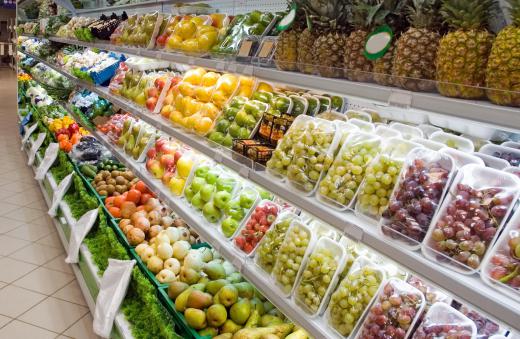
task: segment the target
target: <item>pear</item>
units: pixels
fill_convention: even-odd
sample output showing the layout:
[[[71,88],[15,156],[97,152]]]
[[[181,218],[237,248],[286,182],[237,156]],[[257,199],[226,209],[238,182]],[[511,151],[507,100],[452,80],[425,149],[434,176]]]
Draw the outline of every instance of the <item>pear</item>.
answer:
[[[243,326],[246,328],[253,328],[257,327],[260,321],[260,315],[259,311],[255,309],[255,310],[252,311],[245,325]]]
[[[274,310],[274,305],[269,301],[267,300],[263,302],[264,310],[265,314],[266,313],[272,310],[273,308]]]
[[[206,286],[206,291],[214,296],[218,293],[221,288],[229,283],[227,280],[223,279],[219,279],[217,280],[209,281]]]
[[[193,290],[188,297],[186,305],[187,308],[189,308],[204,309],[212,305],[213,301],[212,300],[212,295],[209,294],[198,290]]]
[[[206,288],[206,284],[204,283],[198,283],[190,286],[192,287],[190,288],[198,290],[202,292],[204,292]]]
[[[220,303],[227,307],[229,307],[238,301],[238,290],[232,285],[226,285],[222,287],[218,293]]]
[[[226,279],[231,283],[238,283],[242,281],[242,277],[240,273],[236,272],[233,273],[229,275],[228,275]]]
[[[207,276],[204,276],[200,278],[198,282],[198,284],[202,284],[207,285],[208,282],[209,284],[210,280]]]
[[[218,293],[214,295],[213,300],[213,304],[221,304],[220,300],[219,293]]]
[[[199,336],[204,337],[206,336],[212,338],[218,335],[218,329],[213,327],[206,327],[198,332]]]
[[[189,285],[183,282],[178,281],[174,281],[169,284],[168,289],[168,296],[174,301],[177,297],[179,295],[188,288],[189,288]]]
[[[250,339],[285,338],[292,330],[294,326],[293,324],[281,324],[276,326],[253,328],[246,328],[240,330],[234,334],[233,339]]]
[[[283,320],[280,318],[279,317],[267,314],[266,314],[262,316],[260,320],[260,325],[263,327],[281,324],[283,323]]]
[[[309,333],[302,328],[298,327],[296,327],[291,334],[290,334],[285,338],[288,339],[305,339],[310,338],[310,337]]]
[[[212,338],[214,339],[232,339],[233,335],[233,333],[225,333],[221,334],[215,337]]]
[[[227,311],[225,307],[223,305],[219,304],[214,304],[209,307],[206,312],[206,316],[207,320],[209,326],[216,327],[218,327],[224,324],[224,323],[227,319]]]
[[[257,310],[258,311],[260,316],[264,315],[265,313],[264,303],[259,299],[259,298],[255,297],[251,299],[251,306],[253,310]]]
[[[238,289],[239,297],[241,298],[245,298],[249,299],[253,298],[255,293],[254,292],[255,290],[253,286],[248,282],[242,282],[238,283],[234,283],[233,286]]]
[[[220,329],[220,333],[231,333],[233,334],[239,331],[239,330],[243,327],[235,323],[230,319],[227,319],[224,323]]]
[[[215,280],[222,279],[226,278],[226,273],[224,268],[223,265],[218,262],[214,261],[212,261],[206,264],[205,264],[203,268],[203,272],[207,274],[210,280]]]
[[[189,296],[193,290],[191,287],[179,294],[175,300],[175,306],[176,310],[180,312],[184,312],[186,308],[187,301]]]
[[[201,253],[204,262],[206,262],[206,263],[211,261],[214,259],[212,250],[210,248],[204,247],[202,247],[197,250]]]
[[[236,323],[240,325],[242,325],[246,323],[251,313],[251,304],[249,300],[244,298],[245,299],[241,299],[230,307],[230,316],[232,320]]]
[[[207,326],[206,319],[206,315],[204,311],[198,309],[192,308],[187,308],[184,313],[185,318],[188,325],[197,330],[199,330],[203,329]]]
[[[180,280],[190,285],[197,283],[198,281],[201,277],[200,273],[190,268],[181,267],[181,270],[179,274],[180,276]]]

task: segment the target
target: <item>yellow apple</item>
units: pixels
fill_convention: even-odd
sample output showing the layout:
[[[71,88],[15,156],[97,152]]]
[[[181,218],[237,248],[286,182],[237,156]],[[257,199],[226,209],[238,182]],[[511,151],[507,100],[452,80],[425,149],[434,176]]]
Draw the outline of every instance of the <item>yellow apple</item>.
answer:
[[[184,155],[178,160],[177,165],[177,171],[178,175],[182,178],[187,179],[190,173],[193,166],[193,159],[189,156]]]
[[[177,196],[179,196],[181,195],[185,184],[185,180],[181,178],[172,177],[170,181],[168,186],[171,192]]]
[[[210,87],[216,85],[217,82],[221,75],[215,72],[208,72],[202,76],[202,81],[201,85],[206,87]]]
[[[199,67],[186,71],[186,72],[183,78],[183,82],[187,82],[192,84],[195,85],[200,85],[202,80],[202,77],[206,74],[206,70],[200,67]]]

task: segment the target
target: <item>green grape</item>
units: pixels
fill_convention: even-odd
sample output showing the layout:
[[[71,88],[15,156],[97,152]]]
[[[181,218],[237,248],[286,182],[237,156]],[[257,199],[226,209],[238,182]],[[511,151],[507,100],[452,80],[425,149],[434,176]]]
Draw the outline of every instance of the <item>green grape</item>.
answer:
[[[295,150],[300,150],[304,149],[304,145],[301,140],[300,136],[304,133],[306,129],[305,124],[293,124],[289,130],[284,136],[284,138],[280,140],[276,149],[273,153],[271,158],[266,164],[267,168],[281,175],[287,175],[288,168],[291,163],[293,158],[293,154]]]
[[[359,193],[358,205],[355,207],[363,213],[375,218],[379,218],[386,208],[388,204],[390,196],[392,192],[402,166],[402,162],[400,161],[390,159],[388,156],[382,155],[377,162],[370,164],[366,170],[367,178],[360,188]]]
[[[365,142],[360,144],[344,147],[337,156],[327,174],[320,184],[320,194],[333,200],[343,206],[348,205],[354,197],[357,190],[361,184],[365,174],[367,174],[367,178],[371,184],[376,181],[375,173],[366,173],[366,167],[379,152],[380,150],[379,146],[375,146],[372,142]]]
[[[257,262],[259,266],[267,272],[271,273],[275,264],[281,244],[282,244],[284,237],[293,219],[293,216],[289,216],[272,226],[270,230],[265,234],[264,238],[260,244],[257,251]],[[289,261],[286,258],[285,261]]]
[[[368,265],[349,274],[345,277],[332,295],[329,305],[330,311],[330,315],[329,324],[341,334],[347,336],[351,334],[357,322],[377,291],[381,281],[381,277],[379,273]]]
[[[310,255],[309,259],[309,263],[305,268],[299,285],[297,289],[297,296],[309,309],[312,313],[316,313],[318,310],[329,285],[337,268],[337,262],[332,252],[326,248],[319,248]]]
[[[286,293],[290,293],[296,280],[296,275],[301,265],[305,253],[310,241],[310,235],[303,227],[296,225],[289,230],[278,252],[278,259],[275,264],[273,270],[276,281],[282,285],[282,290]]]

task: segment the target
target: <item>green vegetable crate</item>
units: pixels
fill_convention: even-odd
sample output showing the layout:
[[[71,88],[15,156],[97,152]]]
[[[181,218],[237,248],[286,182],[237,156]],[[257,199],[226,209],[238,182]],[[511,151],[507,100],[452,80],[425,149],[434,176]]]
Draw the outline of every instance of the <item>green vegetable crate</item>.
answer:
[[[108,217],[108,225],[113,229],[120,241],[120,243],[124,246],[127,251],[127,252],[131,253],[130,250],[133,250],[134,246],[130,245],[126,236],[120,228],[119,225],[119,219],[113,218],[103,204],[103,208],[105,212],[105,213]]]

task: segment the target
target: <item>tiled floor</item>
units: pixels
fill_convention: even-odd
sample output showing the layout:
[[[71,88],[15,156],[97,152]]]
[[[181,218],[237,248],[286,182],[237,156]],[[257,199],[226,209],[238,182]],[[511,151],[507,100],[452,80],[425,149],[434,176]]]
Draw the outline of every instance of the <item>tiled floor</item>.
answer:
[[[48,338],[97,338],[92,331],[92,318],[71,268],[64,261],[65,253],[52,222],[46,213],[47,208],[42,195],[34,179],[34,174],[26,165],[26,157],[20,150],[16,111],[16,78],[14,73],[5,69],[0,69],[0,125],[0,339],[25,338],[43,339]]]

